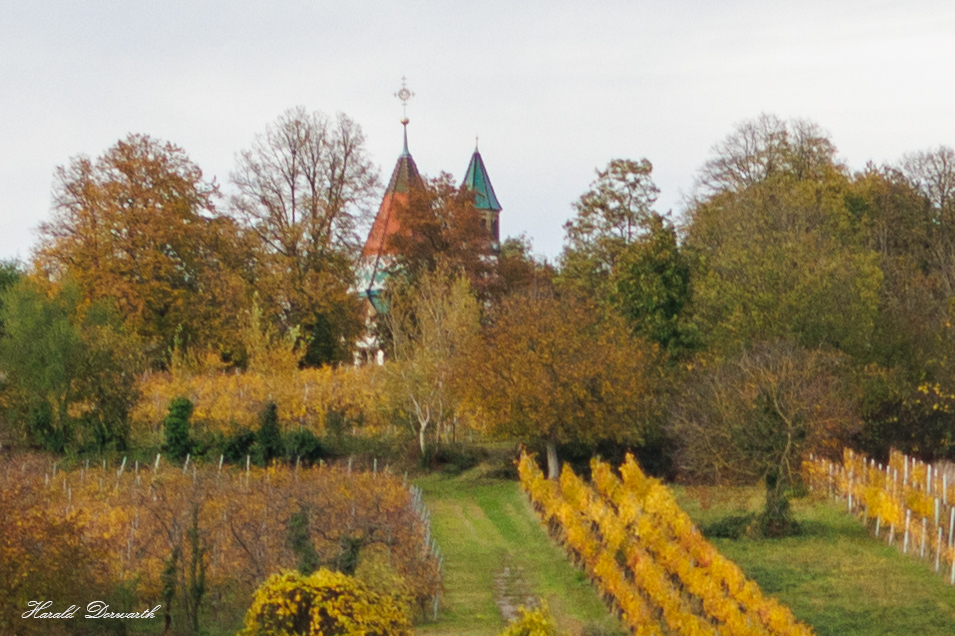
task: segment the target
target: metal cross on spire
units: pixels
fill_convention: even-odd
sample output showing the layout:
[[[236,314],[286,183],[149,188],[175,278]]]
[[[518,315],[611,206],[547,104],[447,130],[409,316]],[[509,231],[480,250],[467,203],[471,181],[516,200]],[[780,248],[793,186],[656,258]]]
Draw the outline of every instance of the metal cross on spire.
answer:
[[[401,88],[393,94],[402,102],[403,112],[403,117],[401,123],[405,125],[409,122],[407,115],[407,102],[416,95],[416,94],[408,89],[406,83],[406,77],[403,75]]]

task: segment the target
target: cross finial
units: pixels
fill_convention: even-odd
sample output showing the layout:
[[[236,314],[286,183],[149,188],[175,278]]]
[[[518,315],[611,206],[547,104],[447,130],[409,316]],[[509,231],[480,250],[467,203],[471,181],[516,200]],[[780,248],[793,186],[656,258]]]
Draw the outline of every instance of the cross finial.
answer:
[[[403,117],[401,123],[407,125],[408,121],[407,112],[407,102],[416,94],[408,89],[406,83],[406,77],[403,75],[401,88],[393,94],[402,102],[403,112]]]

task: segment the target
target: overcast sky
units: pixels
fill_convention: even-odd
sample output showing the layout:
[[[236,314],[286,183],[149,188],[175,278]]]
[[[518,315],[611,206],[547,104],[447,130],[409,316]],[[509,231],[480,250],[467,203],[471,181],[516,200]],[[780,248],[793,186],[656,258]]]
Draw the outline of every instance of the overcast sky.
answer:
[[[948,1],[809,0],[779,2],[753,0],[624,2],[438,1],[373,2],[165,0],[161,2],[4,0],[0,4],[0,258],[29,258],[37,224],[48,217],[53,171],[78,153],[96,157],[128,133],[142,133],[177,144],[226,190],[235,156],[285,110],[298,105],[332,114],[341,110],[363,126],[369,151],[387,179],[401,149],[401,105],[393,95],[405,75],[415,96],[408,108],[410,149],[420,170],[430,176],[444,170],[462,178],[478,134],[481,152],[503,209],[501,235],[528,234],[537,252],[552,258],[559,253],[571,206],[610,158],[649,158],[661,193],[657,209],[677,213],[711,147],[732,131],[735,123],[766,113],[810,119],[829,132],[844,161],[859,169],[869,160],[895,163],[905,152],[955,144],[955,3]]]

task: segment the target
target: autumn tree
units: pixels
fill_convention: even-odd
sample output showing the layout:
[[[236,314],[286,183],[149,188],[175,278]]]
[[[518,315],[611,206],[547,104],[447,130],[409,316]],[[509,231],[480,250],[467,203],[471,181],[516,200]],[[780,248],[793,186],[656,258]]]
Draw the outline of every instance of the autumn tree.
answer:
[[[253,141],[251,148],[238,154],[231,180],[236,192],[230,198],[230,213],[256,235],[259,266],[256,288],[271,318],[279,324],[284,334],[301,325],[307,350],[305,363],[316,364],[346,359],[351,355],[350,346],[361,329],[358,300],[350,293],[364,228],[379,187],[378,173],[367,154],[362,128],[343,113],[333,119],[300,107],[288,110]]]
[[[900,168],[908,181],[922,196],[923,204],[919,216],[925,231],[925,255],[928,267],[941,282],[947,295],[955,294],[955,198],[955,149],[941,145],[936,149],[909,153],[903,158]]]
[[[392,287],[387,299],[389,311],[383,316],[391,344],[391,358],[385,369],[387,390],[394,405],[407,415],[414,429],[423,463],[429,459],[428,436],[442,427],[448,426],[456,416],[459,396],[455,388],[467,351],[471,349],[479,328],[480,308],[466,277],[443,264],[433,272],[423,272],[415,285],[404,283]]]
[[[597,170],[597,178],[574,205],[575,216],[565,224],[566,244],[562,258],[561,277],[579,284],[602,299],[609,296],[609,280],[615,269],[618,258],[625,248],[647,232],[647,224],[652,216],[652,208],[659,192],[652,179],[652,164],[647,160],[613,159],[604,170]]]
[[[493,287],[492,235],[482,224],[482,218],[474,205],[473,194],[467,188],[456,186],[451,174],[443,173],[438,177],[427,181],[423,187],[410,189],[406,200],[395,200],[399,231],[390,234],[387,239],[386,250],[395,257],[389,271],[392,278],[404,280],[414,287],[425,277],[444,267],[450,270],[463,272],[472,287],[482,297]]]
[[[493,309],[491,319],[478,346],[472,348],[468,366],[469,403],[481,413],[490,434],[546,445],[549,476],[556,478],[558,474],[557,444],[577,441],[589,443],[609,439],[639,444],[648,431],[653,413],[653,348],[632,337],[621,319],[598,310],[593,301],[568,291],[561,294],[541,289],[538,294],[519,294],[506,299]]]
[[[201,172],[180,147],[141,135],[129,135],[95,160],[80,155],[55,171],[53,219],[40,225],[40,243],[35,255],[37,266],[53,280],[69,278],[76,284],[86,302],[109,298],[133,330],[151,344],[152,363],[159,364],[178,340],[184,345],[208,345],[227,350],[230,345],[222,339],[233,332],[231,321],[245,301],[242,273],[245,264],[236,227],[215,211],[216,186],[204,180]]]
[[[855,392],[847,378],[845,356],[820,349],[805,349],[784,340],[751,345],[734,358],[698,367],[681,390],[670,415],[670,433],[683,444],[678,457],[679,466],[686,476],[715,480],[721,483],[739,483],[764,482],[766,489],[766,503],[763,519],[767,534],[777,536],[787,533],[792,523],[788,500],[803,461],[812,452],[838,456],[844,443],[858,430],[860,422]]]
[[[497,299],[513,294],[529,291],[538,287],[550,285],[556,274],[554,267],[549,263],[533,254],[530,239],[523,234],[517,237],[508,237],[501,242],[500,251],[497,258],[495,280],[493,294]]]

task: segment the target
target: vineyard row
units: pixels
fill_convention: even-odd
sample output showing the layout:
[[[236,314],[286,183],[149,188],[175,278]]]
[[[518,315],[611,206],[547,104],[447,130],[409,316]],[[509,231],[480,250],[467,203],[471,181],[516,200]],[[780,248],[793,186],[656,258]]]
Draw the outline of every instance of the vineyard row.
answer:
[[[809,627],[796,621],[789,609],[762,593],[756,583],[747,579],[736,565],[723,557],[698,531],[662,483],[646,476],[630,455],[619,469],[619,477],[607,463],[595,459],[592,463],[593,485],[588,485],[565,466],[558,482],[546,479],[534,460],[525,454],[519,464],[521,483],[541,517],[558,540],[562,542],[578,565],[583,566],[606,600],[615,607],[630,630],[640,636],[675,634],[683,636],[808,636],[813,633]]]

